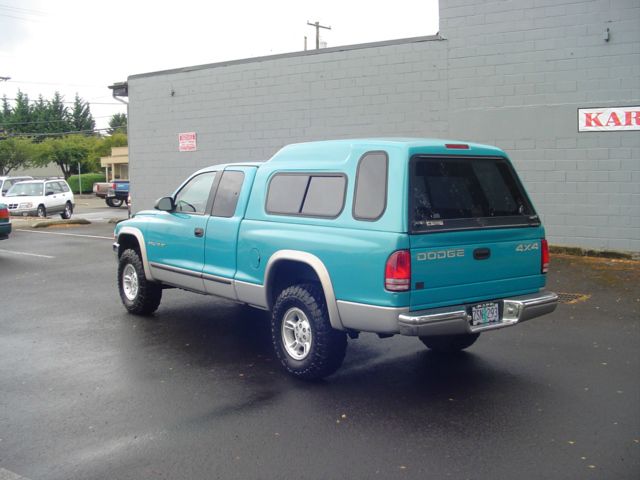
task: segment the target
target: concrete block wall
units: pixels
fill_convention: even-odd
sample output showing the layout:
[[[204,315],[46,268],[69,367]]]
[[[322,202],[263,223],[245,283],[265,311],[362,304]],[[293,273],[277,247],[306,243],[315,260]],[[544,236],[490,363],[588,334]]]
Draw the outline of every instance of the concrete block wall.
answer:
[[[577,132],[577,108],[640,105],[640,3],[636,0],[541,0],[527,1],[511,0],[487,1],[465,0],[441,0],[440,5],[441,31],[448,45],[449,111],[449,132],[451,136],[493,143],[508,150],[545,222],[550,241],[556,244],[639,252],[640,246],[640,131],[585,133]],[[608,42],[603,38],[606,27],[610,33]]]
[[[555,244],[640,252],[640,132],[577,133],[577,108],[640,105],[640,4],[635,0],[530,0],[440,0],[441,37],[426,37],[275,56],[133,76],[129,80],[129,132],[131,176],[135,209],[151,207],[155,199],[169,192],[197,168],[217,163],[267,159],[284,144],[308,140],[371,136],[427,136],[463,139],[499,145],[511,155],[545,223],[549,240]],[[178,132],[198,132],[198,151],[178,153]],[[611,30],[608,43],[603,38],[604,28]]]
[[[132,189],[136,208],[151,206],[156,198],[171,191],[195,169],[212,164],[241,161],[267,160],[283,145],[304,140],[372,136],[394,136],[411,135],[440,137],[447,134],[447,124],[443,118],[447,106],[446,71],[440,67],[446,63],[446,45],[435,37],[424,37],[411,42],[387,42],[345,49],[340,48],[260,59],[157,74],[137,76],[129,79],[129,136]],[[178,153],[178,132],[197,131],[197,152]]]

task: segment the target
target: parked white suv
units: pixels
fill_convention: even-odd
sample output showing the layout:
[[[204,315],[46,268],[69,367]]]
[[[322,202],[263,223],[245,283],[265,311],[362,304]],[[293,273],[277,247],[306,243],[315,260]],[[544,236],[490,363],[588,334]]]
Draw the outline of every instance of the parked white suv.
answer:
[[[30,176],[17,176],[13,177],[9,176],[0,176],[0,198],[4,197],[8,191],[14,184],[19,182],[34,179]]]
[[[13,185],[5,195],[4,201],[7,205],[11,215],[16,215],[45,217],[50,214],[59,213],[63,219],[70,219],[73,212],[74,204],[74,196],[66,181],[62,179],[56,179],[54,180],[32,180],[20,182]]]

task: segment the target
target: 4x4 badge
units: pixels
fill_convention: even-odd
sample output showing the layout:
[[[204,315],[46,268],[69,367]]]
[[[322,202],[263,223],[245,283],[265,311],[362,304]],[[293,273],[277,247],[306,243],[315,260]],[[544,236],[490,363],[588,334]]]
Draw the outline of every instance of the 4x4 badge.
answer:
[[[516,246],[515,250],[518,252],[524,252],[528,251],[537,250],[539,249],[539,244],[536,242],[532,243],[526,244],[520,244]]]

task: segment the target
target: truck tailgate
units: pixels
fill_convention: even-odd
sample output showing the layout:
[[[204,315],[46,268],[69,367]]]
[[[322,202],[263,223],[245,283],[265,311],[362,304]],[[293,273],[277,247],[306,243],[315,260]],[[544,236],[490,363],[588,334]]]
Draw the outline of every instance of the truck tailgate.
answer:
[[[526,227],[519,228],[411,235],[411,271],[412,277],[411,310],[416,310],[435,307],[493,299],[505,296],[534,292],[543,287],[545,280],[541,270],[541,239],[545,236],[542,227]]]

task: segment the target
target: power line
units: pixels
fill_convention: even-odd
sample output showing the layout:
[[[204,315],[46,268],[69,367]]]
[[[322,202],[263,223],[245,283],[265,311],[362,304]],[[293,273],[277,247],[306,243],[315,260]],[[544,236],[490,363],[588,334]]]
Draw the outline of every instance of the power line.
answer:
[[[58,86],[76,87],[91,88],[105,88],[105,85],[76,84],[71,84],[50,82],[46,82],[26,81],[12,79],[8,81],[8,83],[29,84],[37,85]]]
[[[95,129],[81,130],[76,131],[62,132],[51,132],[29,133],[8,133],[3,135],[2,138],[23,137],[38,137],[57,136],[74,135],[78,134],[97,133],[104,131],[112,130],[112,128],[99,128]],[[114,130],[116,130],[120,127],[114,127]]]
[[[121,104],[120,103],[112,102],[94,102],[87,100],[81,99],[86,103],[90,104],[91,105],[110,105],[121,106]],[[75,102],[69,101],[63,101],[59,103],[68,104],[75,104]],[[17,99],[15,98],[7,98],[7,100],[12,101],[17,101]]]
[[[60,122],[65,120],[56,119],[54,120],[31,121],[25,122],[10,122],[12,121],[6,122],[0,121],[0,125],[4,125],[4,128],[20,125],[43,124]],[[96,119],[110,118],[113,116],[109,115],[105,116],[91,117],[95,120]]]

